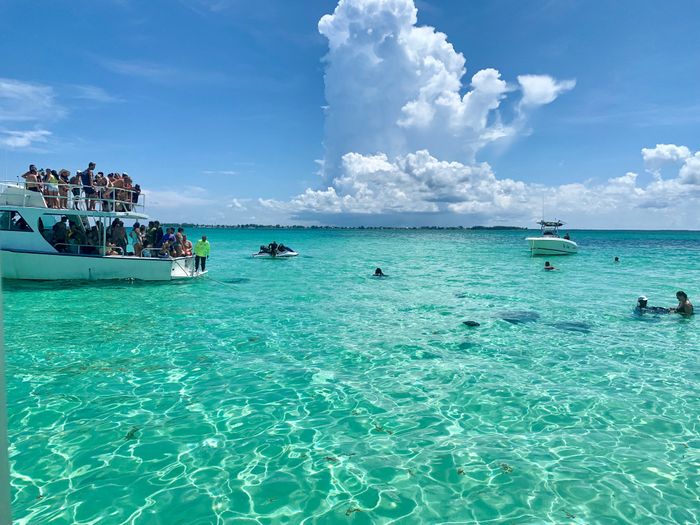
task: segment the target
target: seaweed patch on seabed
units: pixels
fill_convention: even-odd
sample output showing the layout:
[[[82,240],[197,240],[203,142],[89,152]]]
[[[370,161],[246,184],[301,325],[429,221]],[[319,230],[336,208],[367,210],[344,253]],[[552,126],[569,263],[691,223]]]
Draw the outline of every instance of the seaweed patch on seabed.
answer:
[[[133,426],[127,433],[124,438],[124,440],[132,440],[137,438],[137,434],[140,429],[141,428],[137,426]]]
[[[381,433],[385,433],[389,435],[393,435],[393,431],[386,429],[381,425],[377,423],[374,423],[374,430]]]
[[[512,473],[514,468],[506,463],[501,463],[499,466],[502,472],[507,473]]]

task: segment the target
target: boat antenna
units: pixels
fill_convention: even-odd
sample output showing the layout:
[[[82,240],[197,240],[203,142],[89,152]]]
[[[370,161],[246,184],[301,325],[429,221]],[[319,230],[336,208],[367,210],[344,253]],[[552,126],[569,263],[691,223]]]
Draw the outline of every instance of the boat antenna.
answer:
[[[541,220],[544,221],[545,218],[544,207],[545,198],[543,193],[542,198],[542,216]]]

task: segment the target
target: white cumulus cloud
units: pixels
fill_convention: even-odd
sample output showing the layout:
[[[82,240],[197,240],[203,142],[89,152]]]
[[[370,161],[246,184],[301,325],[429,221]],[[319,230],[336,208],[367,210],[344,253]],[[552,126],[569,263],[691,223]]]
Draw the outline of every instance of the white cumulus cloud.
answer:
[[[46,143],[51,134],[51,131],[40,129],[38,130],[28,130],[22,131],[4,130],[0,130],[0,144],[9,148],[25,148],[37,143]]]
[[[442,159],[472,162],[479,149],[491,142],[516,135],[522,127],[524,117],[518,115],[513,122],[504,122],[500,114],[501,106],[514,90],[494,67],[475,72],[467,82],[462,81],[467,71],[465,57],[453,47],[445,34],[431,27],[417,25],[417,10],[413,0],[340,0],[333,13],[323,16],[318,25],[320,33],[328,39],[329,51],[325,58],[326,121],[324,143],[326,150],[323,168],[327,183],[340,171],[344,154],[352,152],[367,156],[383,152],[390,158],[425,149]],[[524,75],[523,102],[531,106],[546,104],[574,86],[574,81],[559,81],[547,76]]]
[[[658,144],[653,148],[642,148],[642,155],[644,163],[647,169],[654,172],[659,170],[663,165],[667,164],[683,162],[691,156],[689,148],[685,146],[678,146],[674,144]]]
[[[516,78],[521,87],[523,94],[521,105],[525,107],[530,106],[537,106],[549,104],[562,94],[574,88],[576,84],[576,80],[568,80],[558,81],[550,76],[546,75],[521,75]]]

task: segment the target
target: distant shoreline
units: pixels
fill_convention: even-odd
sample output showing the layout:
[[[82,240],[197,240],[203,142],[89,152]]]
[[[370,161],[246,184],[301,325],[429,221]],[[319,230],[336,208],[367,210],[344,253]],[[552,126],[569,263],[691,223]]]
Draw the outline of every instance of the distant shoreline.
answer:
[[[248,229],[252,230],[261,229],[267,230],[271,229],[288,230],[300,229],[301,230],[497,230],[501,231],[522,230],[529,230],[525,227],[511,226],[474,226],[470,227],[464,226],[443,227],[435,226],[421,226],[413,227],[391,226],[317,226],[291,225],[262,225],[254,224],[232,225],[219,225],[187,223],[163,223],[162,226],[167,227],[173,227],[215,229]]]

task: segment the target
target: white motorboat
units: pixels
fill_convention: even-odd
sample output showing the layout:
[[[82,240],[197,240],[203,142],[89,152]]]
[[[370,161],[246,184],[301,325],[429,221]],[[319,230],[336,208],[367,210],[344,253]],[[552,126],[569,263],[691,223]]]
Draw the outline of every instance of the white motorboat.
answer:
[[[205,272],[194,272],[194,257],[141,257],[124,254],[108,242],[104,226],[117,218],[121,220],[147,220],[149,216],[135,210],[142,209],[144,205],[131,201],[132,195],[126,195],[126,200],[104,197],[73,196],[73,189],[80,195],[80,186],[68,188],[68,195],[61,198],[54,198],[59,207],[49,208],[45,198],[40,192],[27,188],[24,183],[2,182],[0,186],[0,260],[3,278],[26,280],[91,280],[132,279],[148,281],[165,281],[195,277]],[[55,240],[54,226],[60,222],[70,224],[75,230],[71,238]],[[89,229],[97,238],[97,242],[87,242]],[[81,207],[102,209],[77,209]],[[95,202],[87,206],[92,198]]]
[[[559,220],[553,221],[546,221],[542,220],[538,223],[541,227],[541,235],[538,237],[527,237],[532,256],[544,256],[567,255],[577,253],[578,248],[578,244],[568,238],[568,234],[564,237],[560,237],[558,229],[565,224]]]

